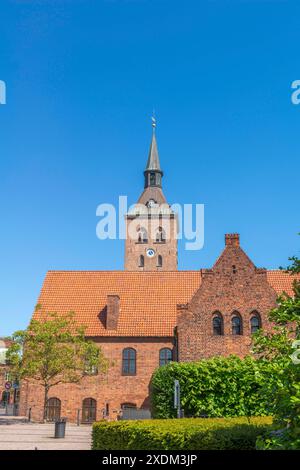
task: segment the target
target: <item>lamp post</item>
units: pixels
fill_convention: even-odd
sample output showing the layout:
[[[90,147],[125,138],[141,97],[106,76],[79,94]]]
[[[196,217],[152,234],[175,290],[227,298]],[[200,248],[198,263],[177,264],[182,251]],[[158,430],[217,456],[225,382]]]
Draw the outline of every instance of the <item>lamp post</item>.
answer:
[[[174,383],[174,408],[177,409],[177,418],[181,418],[182,417],[180,399],[180,384],[178,380],[175,380]]]

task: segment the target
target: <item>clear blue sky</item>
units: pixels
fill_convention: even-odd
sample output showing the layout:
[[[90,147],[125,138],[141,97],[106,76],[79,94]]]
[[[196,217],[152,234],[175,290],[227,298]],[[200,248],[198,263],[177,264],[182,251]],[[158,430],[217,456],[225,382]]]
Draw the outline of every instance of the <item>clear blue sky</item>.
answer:
[[[225,232],[240,232],[243,247],[258,266],[273,268],[286,264],[288,256],[299,253],[299,233],[300,107],[291,104],[291,82],[300,78],[300,1],[217,0],[213,1],[140,0],[2,0],[0,8],[0,78],[7,84],[7,104],[0,106],[0,207],[1,213],[0,253],[0,336],[27,326],[47,269],[123,269],[123,242],[101,241],[96,238],[96,206],[102,202],[116,203],[119,195],[127,195],[131,203],[135,202],[143,187],[143,171],[147,156],[151,133],[150,116],[154,106],[158,120],[157,136],[164,177],[164,190],[169,202],[205,203],[205,247],[199,252],[184,252],[180,243],[179,264],[181,269],[194,269],[211,266],[223,247]]]

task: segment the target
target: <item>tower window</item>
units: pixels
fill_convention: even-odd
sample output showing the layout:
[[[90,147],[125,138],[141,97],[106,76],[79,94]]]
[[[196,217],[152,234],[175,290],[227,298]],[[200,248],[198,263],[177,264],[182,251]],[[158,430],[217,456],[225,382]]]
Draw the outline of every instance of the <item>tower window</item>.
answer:
[[[144,227],[140,227],[138,231],[138,243],[147,243],[148,241],[148,236],[147,231]]]
[[[240,314],[234,314],[231,321],[232,327],[232,334],[235,335],[242,335],[242,321],[240,316],[238,315]]]
[[[163,263],[163,260],[161,255],[158,255],[157,262],[157,267],[162,267]]]
[[[144,267],[144,257],[145,256],[141,255],[139,257],[139,262],[138,266],[140,267]]]
[[[235,273],[236,275],[237,271],[236,265],[232,265],[232,271],[234,275]]]
[[[152,172],[150,174],[150,186],[154,186],[156,182],[156,179],[155,174],[156,173]]]
[[[164,229],[161,227],[159,227],[157,232],[156,235],[156,242],[159,243],[165,243],[166,239],[166,235]]]
[[[223,331],[223,320],[222,315],[218,312],[214,314],[212,325],[213,327],[213,335],[220,336],[224,334]]]

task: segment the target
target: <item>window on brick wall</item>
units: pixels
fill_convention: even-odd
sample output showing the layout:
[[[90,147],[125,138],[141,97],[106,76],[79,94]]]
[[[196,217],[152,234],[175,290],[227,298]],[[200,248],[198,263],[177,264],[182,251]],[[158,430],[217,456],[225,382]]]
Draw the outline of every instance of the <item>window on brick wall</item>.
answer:
[[[159,243],[165,243],[166,239],[166,235],[164,229],[161,227],[159,227],[157,232],[156,235],[156,242]]]
[[[135,375],[136,373],[136,350],[132,348],[126,348],[123,350],[122,357],[122,371],[123,375]]]
[[[231,320],[232,330],[232,334],[235,335],[242,335],[242,320],[238,312],[234,312],[234,313]]]
[[[253,334],[261,328],[261,318],[258,312],[256,311],[255,311],[251,313],[250,322],[250,326],[251,334]]]
[[[138,230],[138,243],[147,243],[148,241],[148,236],[147,231],[144,227],[140,227]]]
[[[213,335],[218,336],[220,336],[224,334],[223,327],[223,318],[220,312],[216,312],[213,317],[212,325],[213,329]]]
[[[159,365],[162,366],[166,365],[167,364],[172,361],[173,357],[172,350],[169,348],[162,348],[159,352]]]
[[[97,408],[97,403],[95,399],[91,398],[85,398],[82,403],[82,423],[92,423],[96,420]]]
[[[158,255],[157,262],[157,267],[162,267],[163,263],[163,259],[161,255]]]
[[[142,255],[139,256],[139,261],[138,266],[140,267],[144,267],[144,256]]]

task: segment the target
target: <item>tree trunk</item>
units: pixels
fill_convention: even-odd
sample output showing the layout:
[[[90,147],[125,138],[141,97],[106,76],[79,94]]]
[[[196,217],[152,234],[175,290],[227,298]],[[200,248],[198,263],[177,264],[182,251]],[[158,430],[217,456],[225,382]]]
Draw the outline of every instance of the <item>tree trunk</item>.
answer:
[[[46,418],[47,406],[48,396],[49,388],[50,388],[47,383],[46,385],[45,383],[44,388],[44,399],[43,416],[43,421],[45,424]]]

